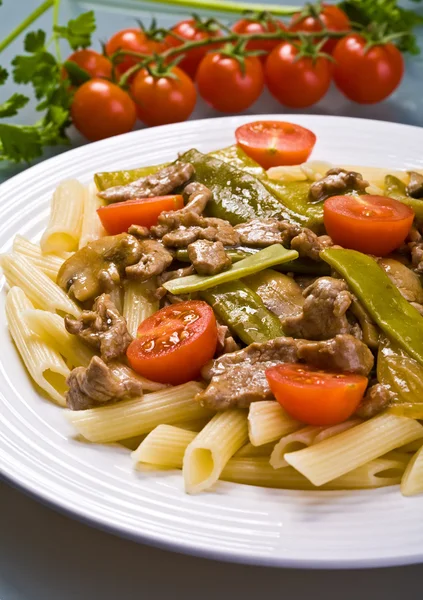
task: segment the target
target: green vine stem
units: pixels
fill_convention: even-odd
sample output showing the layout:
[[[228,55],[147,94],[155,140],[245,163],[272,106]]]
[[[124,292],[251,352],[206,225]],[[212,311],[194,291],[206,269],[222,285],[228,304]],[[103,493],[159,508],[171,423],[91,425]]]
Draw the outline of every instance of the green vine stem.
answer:
[[[299,6],[281,6],[269,4],[242,2],[234,2],[231,0],[148,0],[150,3],[167,4],[171,6],[186,7],[184,8],[197,10],[201,9],[232,13],[241,13],[245,11],[262,12],[270,12],[276,15],[289,16],[299,11]]]
[[[36,20],[54,5],[55,0],[46,0],[38,7],[19,24],[9,35],[0,42],[0,53],[5,49],[28,27]]]
[[[60,64],[61,60],[61,55],[59,39],[55,30],[59,23],[59,19],[60,5],[61,0],[54,0],[53,15],[53,32],[56,55],[57,60]]]

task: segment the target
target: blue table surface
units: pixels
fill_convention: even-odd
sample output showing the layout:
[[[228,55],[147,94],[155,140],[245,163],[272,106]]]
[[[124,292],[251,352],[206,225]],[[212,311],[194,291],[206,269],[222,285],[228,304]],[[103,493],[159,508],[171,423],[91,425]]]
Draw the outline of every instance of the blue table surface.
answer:
[[[258,568],[226,564],[170,553],[120,539],[76,522],[45,507],[4,483],[0,483],[0,600],[95,599],[126,599],[137,597],[152,599],[171,598],[188,600],[241,597],[247,600],[278,597],[306,599],[317,597],[346,600],[367,599],[396,600],[402,597],[412,600],[423,598],[420,581],[423,575],[423,566],[415,566],[367,571],[304,571]],[[407,59],[405,79],[396,93],[384,102],[373,106],[361,106],[348,102],[336,89],[332,89],[320,103],[309,109],[309,113],[338,115],[385,120],[423,126],[423,55]],[[96,11],[98,30],[95,35],[95,48],[116,30],[133,25],[135,16],[149,20],[152,15],[151,8],[145,8],[137,0],[62,0],[61,22],[91,7]],[[42,1],[40,0],[4,0],[0,12],[0,40]],[[252,114],[293,112],[282,107],[267,92],[247,113]],[[158,8],[155,14],[163,26],[171,26],[180,16],[182,10],[170,6]],[[8,66],[12,57],[22,51],[22,35],[1,56],[1,66]],[[31,102],[19,116],[17,122],[30,124],[36,120],[35,102]],[[25,167],[2,164],[0,168],[0,182],[20,171]],[[217,114],[200,101],[191,118],[213,117]],[[10,80],[0,90],[0,102],[4,101],[17,87]],[[52,13],[42,16],[34,27],[50,30]],[[85,143],[77,132],[71,131],[73,146]],[[46,153],[45,158],[63,150],[58,148]],[[290,0],[289,4],[303,4],[298,0]],[[423,48],[423,31],[420,37]]]

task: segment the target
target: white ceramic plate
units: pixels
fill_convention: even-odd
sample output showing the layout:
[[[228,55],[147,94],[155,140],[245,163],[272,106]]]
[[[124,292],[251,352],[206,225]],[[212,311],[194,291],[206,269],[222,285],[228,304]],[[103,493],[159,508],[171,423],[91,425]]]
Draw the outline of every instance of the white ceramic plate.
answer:
[[[49,504],[91,524],[131,538],[172,550],[225,560],[273,566],[333,568],[383,566],[404,564],[423,561],[423,497],[402,498],[397,487],[368,491],[342,492],[311,492],[272,490],[219,482],[211,492],[195,496],[185,496],[180,472],[139,474],[132,470],[128,450],[117,446],[84,444],[72,438],[73,432],[59,409],[38,395],[27,375],[8,336],[4,312],[4,289],[0,294],[1,350],[0,355],[0,465],[4,476],[14,484]],[[9,180],[0,187],[0,251],[10,250],[14,235],[18,232],[36,240],[45,225],[49,200],[54,188],[62,178],[76,177],[87,184],[95,171],[134,167],[172,160],[178,152],[194,147],[206,152],[233,143],[235,127],[253,119],[249,116],[203,120],[139,131],[79,148],[46,161]],[[283,115],[283,119],[304,125],[315,132],[318,140],[312,158],[347,164],[358,164],[402,168],[423,167],[423,129],[384,122],[335,117]],[[263,115],[264,119],[281,119],[281,115]]]

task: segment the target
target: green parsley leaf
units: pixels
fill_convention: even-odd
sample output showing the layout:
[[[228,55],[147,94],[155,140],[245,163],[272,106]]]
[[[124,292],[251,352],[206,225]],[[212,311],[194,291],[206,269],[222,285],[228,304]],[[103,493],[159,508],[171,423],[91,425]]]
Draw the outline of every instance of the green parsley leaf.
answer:
[[[8,77],[8,72],[5,68],[0,66],[0,85],[3,85],[7,79]]]
[[[96,30],[95,16],[93,11],[89,11],[80,15],[75,19],[69,21],[67,26],[55,26],[54,31],[62,38],[67,39],[72,49],[76,50],[81,47],[84,48],[91,44],[91,34]]]
[[[24,47],[25,51],[32,53],[37,52],[44,49],[46,36],[45,32],[41,30],[36,31],[30,32],[26,35],[24,42]]]
[[[24,126],[5,124],[0,124],[0,159],[8,159],[15,162],[25,161],[29,161],[42,155],[42,147],[39,133],[34,126]]]
[[[0,104],[0,118],[10,117],[14,116],[18,113],[19,109],[26,105],[29,100],[29,98],[19,93],[14,93],[8,100]]]
[[[16,83],[32,83],[37,99],[42,98],[53,87],[57,85],[59,74],[59,67],[53,55],[45,51],[41,51],[29,56],[22,55],[14,57],[12,64],[14,68],[13,72],[13,76]]]

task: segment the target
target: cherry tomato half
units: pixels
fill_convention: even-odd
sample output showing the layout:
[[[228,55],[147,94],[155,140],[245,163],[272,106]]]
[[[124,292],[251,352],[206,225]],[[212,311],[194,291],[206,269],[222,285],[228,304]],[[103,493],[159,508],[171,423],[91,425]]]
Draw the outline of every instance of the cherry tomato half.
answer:
[[[171,195],[167,196],[137,199],[111,204],[97,209],[97,213],[106,231],[111,235],[115,235],[127,231],[131,225],[140,225],[149,228],[157,224],[158,216],[164,211],[172,211],[181,209],[184,205],[183,197],[180,195]]]
[[[286,363],[275,366],[266,370],[266,376],[273,394],[284,409],[294,418],[306,424],[320,426],[328,426],[340,423],[348,419],[356,410],[364,394],[368,381],[365,376],[349,374],[331,373],[315,369],[306,365]]]
[[[115,84],[104,79],[95,78],[86,82],[76,90],[71,107],[71,114],[72,120],[77,129],[91,142],[131,131],[136,121],[136,115],[135,104],[127,93]]]
[[[139,29],[131,28],[116,32],[108,41],[106,45],[106,52],[109,56],[120,50],[126,50],[149,55],[162,53],[166,48],[165,43],[156,41],[150,38],[148,34]],[[140,60],[138,57],[125,56],[116,63],[116,70],[119,74],[123,74]]]
[[[233,24],[232,30],[239,34],[249,34],[272,33],[278,30],[286,31],[286,27],[283,22],[279,20],[269,19],[258,20],[256,19],[243,18]],[[258,50],[266,53],[259,57],[264,62],[265,62],[267,55],[276,47],[280,44],[281,40],[252,40],[247,43],[246,49],[250,51],[254,51]]]
[[[336,244],[365,253],[381,256],[388,254],[400,246],[404,241],[413,223],[414,213],[411,208],[394,199],[382,196],[364,195],[349,195],[344,196],[334,196],[326,200],[324,204],[324,224],[327,232]]]
[[[276,166],[301,164],[307,160],[316,142],[316,137],[314,133],[298,125],[281,121],[256,121],[238,127],[235,132],[237,143],[245,152],[265,169]]]
[[[304,32],[308,33],[321,31],[323,27],[330,31],[346,31],[350,30],[350,23],[346,14],[338,6],[332,5],[322,4],[322,9],[320,14],[310,14],[307,16],[301,16],[301,13],[298,13],[293,16],[289,25],[289,31],[297,32]],[[330,54],[334,49],[338,40],[334,38],[326,41],[321,50]]]
[[[154,381],[176,385],[184,383],[199,377],[201,368],[212,358],[215,352],[217,343],[217,328],[216,321],[212,308],[204,301],[195,300],[181,302],[164,308],[142,322],[138,329],[137,338],[128,346],[127,357],[132,368],[140,374]]]

